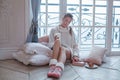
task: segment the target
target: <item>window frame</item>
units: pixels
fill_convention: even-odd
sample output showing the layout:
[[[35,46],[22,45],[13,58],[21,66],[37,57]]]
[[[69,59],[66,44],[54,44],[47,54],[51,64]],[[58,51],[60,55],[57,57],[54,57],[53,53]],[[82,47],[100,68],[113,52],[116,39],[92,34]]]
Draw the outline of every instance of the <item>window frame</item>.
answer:
[[[114,51],[110,50],[113,48],[111,48],[112,42],[112,35],[111,37],[112,33],[112,28],[115,26],[112,26],[112,16],[113,12],[112,14],[113,6],[113,1],[115,0],[106,0],[107,2],[107,12],[106,16],[107,14],[106,22],[106,26],[101,26],[106,28],[106,35],[105,42],[105,46],[107,49],[108,56],[109,55],[120,55],[120,51]],[[60,22],[63,16],[65,12],[66,14],[67,8],[67,2],[66,1],[68,0],[60,0],[60,14],[59,12],[60,16],[59,18]],[[79,40],[78,43],[82,42],[81,41],[80,39],[81,35],[80,34],[82,26],[81,25],[81,14],[80,15],[79,13],[80,18],[79,22],[80,20],[80,22],[78,26],[78,29],[79,33],[78,31],[79,38],[78,36]],[[48,25],[47,21],[47,17],[46,18],[46,27],[44,28],[46,28],[45,35],[49,34],[48,33],[48,29],[49,25],[48,27],[47,23]],[[92,34],[92,45],[94,45],[94,34]],[[95,25],[94,21],[95,23],[95,18],[93,18],[93,23],[93,27],[91,28],[96,28],[96,26],[94,26]],[[48,7],[47,7],[46,8],[46,16],[47,16],[48,16],[48,12],[47,11]],[[93,12],[94,15],[95,13],[95,4],[93,8],[94,9]],[[80,11],[79,12],[81,13],[81,6],[80,7]],[[81,4],[81,0],[78,2]],[[94,0],[94,4],[95,2],[95,0]],[[46,2],[46,7],[47,5],[47,4]],[[95,17],[95,15],[92,16]],[[88,27],[87,25],[86,27]],[[119,25],[118,27],[120,27]],[[94,29],[93,30],[94,33]]]

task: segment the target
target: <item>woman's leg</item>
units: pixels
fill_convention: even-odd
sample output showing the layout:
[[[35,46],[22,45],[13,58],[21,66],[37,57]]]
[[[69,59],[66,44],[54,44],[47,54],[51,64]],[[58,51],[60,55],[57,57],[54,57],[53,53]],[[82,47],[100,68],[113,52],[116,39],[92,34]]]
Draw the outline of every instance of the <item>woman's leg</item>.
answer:
[[[64,64],[66,60],[66,52],[65,48],[61,47],[60,48],[59,57],[58,58],[58,62],[62,62]]]
[[[66,58],[70,58],[70,51],[67,51],[67,49],[63,47],[61,47],[60,42],[59,40],[56,40],[54,45],[53,48],[53,55],[51,60],[50,61],[50,69],[48,73],[48,77],[52,77],[59,78],[62,74],[63,69],[64,71],[64,63],[66,62]],[[54,63],[56,59],[56,62],[57,60],[56,64]],[[68,54],[68,52],[69,52],[69,53]],[[67,53],[67,54],[66,55],[66,53]]]
[[[60,43],[59,39],[56,39],[54,45],[53,46],[53,50],[52,59],[51,59],[49,64],[50,68],[48,74],[47,73],[48,77],[50,77],[55,76],[51,73],[55,70],[56,65],[58,61],[59,52],[60,50],[59,51],[60,47]]]
[[[49,65],[56,65],[56,64],[58,60],[59,53],[60,49],[60,43],[59,39],[56,39],[54,45],[53,46],[53,50],[52,59],[50,61]]]
[[[58,57],[58,64],[57,62],[56,67],[53,73],[53,77],[58,78],[61,76],[64,69],[64,65],[66,61],[66,59],[70,59],[70,51],[69,51],[64,47],[60,47],[60,49]]]
[[[53,54],[52,58],[54,59],[58,59],[58,57],[60,49],[60,42],[58,38],[57,41],[56,39],[53,47]]]
[[[60,49],[58,57],[58,63],[56,65],[55,69],[52,74],[54,78],[59,78],[61,76],[64,69],[64,64],[66,60],[66,53],[64,48],[60,47]]]

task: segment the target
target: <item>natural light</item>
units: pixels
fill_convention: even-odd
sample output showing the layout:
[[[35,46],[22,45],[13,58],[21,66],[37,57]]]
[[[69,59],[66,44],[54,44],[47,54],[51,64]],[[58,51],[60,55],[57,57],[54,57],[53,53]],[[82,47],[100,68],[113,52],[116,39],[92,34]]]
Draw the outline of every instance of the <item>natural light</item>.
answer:
[[[64,14],[64,13],[68,12],[73,14],[74,18],[73,22],[69,25],[72,26],[73,26],[73,28],[77,37],[76,40],[78,41],[81,50],[89,50],[92,45],[96,45],[104,47],[108,47],[105,45],[111,46],[110,50],[113,51],[120,51],[120,1],[118,0],[113,0],[113,4],[109,4],[114,6],[112,6],[112,12],[109,10],[108,6],[111,7],[108,5],[107,5],[109,1],[105,0],[61,0],[43,0],[41,1],[40,10],[41,8],[39,15],[39,27],[40,25],[39,32],[39,37],[44,35],[48,35],[50,31],[51,28],[56,26],[59,25],[61,19]],[[108,39],[108,36],[106,36],[110,34],[113,35],[109,37],[112,39]],[[107,20],[107,18],[111,19],[112,23]],[[112,14],[112,16],[109,16],[108,13],[112,13]],[[111,43],[108,43],[107,40],[111,40]],[[109,27],[112,32],[111,32],[107,29],[109,29]]]

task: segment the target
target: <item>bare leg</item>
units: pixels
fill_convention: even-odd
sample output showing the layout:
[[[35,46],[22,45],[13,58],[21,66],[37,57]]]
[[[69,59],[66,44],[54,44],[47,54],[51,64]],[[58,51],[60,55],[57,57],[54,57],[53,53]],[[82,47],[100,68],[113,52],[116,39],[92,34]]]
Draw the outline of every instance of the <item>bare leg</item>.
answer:
[[[66,60],[66,53],[64,48],[60,47],[59,50],[58,59],[58,63],[56,65],[55,69],[52,73],[52,77],[59,78],[61,76],[64,69],[64,64]]]
[[[53,73],[56,67],[57,61],[58,63],[58,59],[60,48],[60,43],[59,39],[56,39],[54,43],[53,50],[52,59],[51,59],[49,64],[50,66],[50,68],[47,75],[49,76],[47,77],[54,77],[55,75]]]
[[[51,66],[52,65],[56,65],[57,61],[58,63],[58,58],[60,50],[60,43],[59,39],[56,39],[53,46],[53,50],[52,59],[50,61],[49,65]]]
[[[66,59],[66,53],[65,48],[61,47],[60,50],[58,61],[59,62],[65,63]]]
[[[60,42],[58,38],[57,41],[56,39],[53,47],[53,54],[52,58],[54,59],[58,59],[60,48]]]
[[[52,64],[50,68],[50,71],[48,73],[48,77],[52,77],[59,78],[62,74],[63,69],[64,71],[64,64],[66,60],[67,56],[66,58],[66,52],[67,52],[65,48],[63,47],[61,47],[59,39],[54,41],[56,42],[55,43],[53,47],[53,55],[51,60],[57,60],[57,64],[55,65]]]

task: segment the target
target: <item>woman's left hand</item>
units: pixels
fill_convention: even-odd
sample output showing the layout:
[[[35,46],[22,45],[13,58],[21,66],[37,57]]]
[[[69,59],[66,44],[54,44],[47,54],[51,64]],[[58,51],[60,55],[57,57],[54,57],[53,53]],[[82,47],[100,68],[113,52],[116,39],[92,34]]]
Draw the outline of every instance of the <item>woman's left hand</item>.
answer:
[[[81,61],[80,61],[79,57],[75,56],[72,58],[72,64],[75,66],[81,66],[81,67],[85,65],[85,62]]]
[[[72,61],[72,63],[78,62],[79,61],[79,57],[77,56],[73,56]]]

